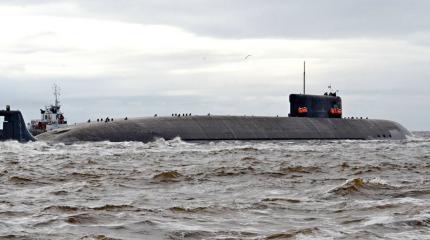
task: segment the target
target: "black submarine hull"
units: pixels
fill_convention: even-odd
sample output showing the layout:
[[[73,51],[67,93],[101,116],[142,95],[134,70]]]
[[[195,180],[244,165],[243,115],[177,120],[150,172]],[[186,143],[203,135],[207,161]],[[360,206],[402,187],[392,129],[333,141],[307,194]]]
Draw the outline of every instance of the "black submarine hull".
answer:
[[[328,139],[388,139],[399,140],[404,139],[411,133],[399,123],[385,120],[327,118],[289,117],[257,117],[235,116],[189,116],[187,117],[161,117],[139,118],[109,122],[93,122],[56,130],[38,135],[37,140],[59,142],[104,141],[120,142],[125,141],[133,141],[148,142],[158,138],[162,138],[167,140],[179,137],[183,140],[190,141],[248,140],[291,140]]]
[[[6,110],[0,110],[0,116],[5,118],[2,125],[2,129],[0,129],[0,141],[15,140],[21,142],[35,141],[36,140],[31,134],[26,127],[26,125],[22,115],[20,111],[14,110],[10,110],[8,106]]]

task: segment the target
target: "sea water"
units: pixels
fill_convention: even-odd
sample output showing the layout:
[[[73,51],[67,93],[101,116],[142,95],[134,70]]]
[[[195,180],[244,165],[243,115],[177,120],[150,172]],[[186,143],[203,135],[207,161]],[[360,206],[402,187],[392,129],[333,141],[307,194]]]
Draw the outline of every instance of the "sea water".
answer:
[[[259,141],[185,142],[178,139],[167,141],[160,139],[150,143],[130,142],[113,143],[109,142],[81,143],[69,145],[58,143],[34,142],[23,144],[15,142],[0,142],[0,239],[403,239],[430,239],[430,132],[421,132],[404,141]]]

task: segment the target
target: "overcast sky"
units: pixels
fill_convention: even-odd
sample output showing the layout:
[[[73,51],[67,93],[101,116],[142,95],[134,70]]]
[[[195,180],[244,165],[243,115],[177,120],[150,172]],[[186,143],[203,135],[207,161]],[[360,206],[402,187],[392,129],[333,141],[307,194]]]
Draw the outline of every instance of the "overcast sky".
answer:
[[[288,94],[301,92],[303,60],[307,61],[307,93],[322,94],[330,84],[341,92],[345,116],[365,116],[398,121],[411,130],[429,130],[430,110],[430,1],[424,0],[325,0],[138,0],[63,1],[59,0],[1,0],[0,8],[0,105],[9,104],[23,111],[26,122],[39,117],[39,109],[53,101],[52,84],[56,83],[61,87],[63,111],[70,122],[82,122],[89,118],[160,115],[175,113],[249,115],[287,115],[289,111]]]

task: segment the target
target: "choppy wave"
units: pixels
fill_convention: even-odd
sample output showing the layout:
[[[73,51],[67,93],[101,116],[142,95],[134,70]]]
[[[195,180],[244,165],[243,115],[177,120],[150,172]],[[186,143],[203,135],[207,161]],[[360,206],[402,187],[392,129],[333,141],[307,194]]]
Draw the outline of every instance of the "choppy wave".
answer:
[[[72,144],[37,142],[22,144],[12,141],[0,142],[0,239],[259,239],[427,239],[430,228],[430,133],[424,132],[402,141],[365,141],[357,140],[335,141],[251,141],[185,142],[178,138],[167,141],[162,138],[150,143],[132,142],[84,142]]]
[[[345,183],[335,188],[330,190],[329,192],[344,196],[347,195],[358,193],[365,194],[376,194],[380,191],[391,190],[397,190],[398,188],[394,186],[390,185],[385,181],[376,178],[372,179],[355,178],[353,179],[347,180]]]

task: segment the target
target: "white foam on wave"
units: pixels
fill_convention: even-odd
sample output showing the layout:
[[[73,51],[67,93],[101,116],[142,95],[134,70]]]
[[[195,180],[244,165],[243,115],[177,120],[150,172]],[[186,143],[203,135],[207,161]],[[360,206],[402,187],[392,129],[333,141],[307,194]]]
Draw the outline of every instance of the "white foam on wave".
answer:
[[[412,230],[410,231],[399,232],[393,233],[389,233],[385,234],[385,236],[387,239],[398,240],[409,240],[426,239],[430,239],[430,233],[428,233],[426,234],[419,230]]]
[[[166,140],[162,138],[158,138],[153,141],[145,143],[144,142],[134,141],[112,142],[108,141],[92,142],[81,142],[66,146],[69,148],[74,149],[92,149],[92,151],[99,151],[101,155],[105,155],[106,156],[116,154],[128,153],[149,152],[171,151],[170,152],[182,151],[191,148],[196,145],[193,143],[183,141],[181,138],[177,137],[170,140]]]
[[[387,182],[386,180],[376,177],[374,178],[370,178],[372,179],[367,180],[368,183],[376,185],[384,185],[388,186],[397,187],[399,186],[396,186]]]
[[[22,143],[15,141],[3,141],[5,142],[0,142],[0,153],[12,153],[21,155],[22,154],[43,154],[48,152],[53,151],[56,149],[61,149],[65,146],[64,145],[63,143],[59,143],[53,144],[47,142],[41,141]]]
[[[365,227],[366,226],[378,224],[388,224],[393,222],[394,220],[395,219],[391,216],[383,215],[379,215],[381,216],[376,216],[370,217],[370,219],[363,223]]]
[[[418,141],[429,140],[424,137],[413,133],[410,134],[412,135],[406,135],[406,140],[409,141]]]

